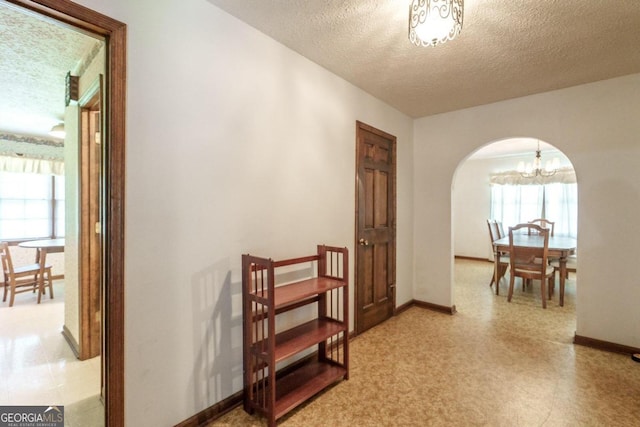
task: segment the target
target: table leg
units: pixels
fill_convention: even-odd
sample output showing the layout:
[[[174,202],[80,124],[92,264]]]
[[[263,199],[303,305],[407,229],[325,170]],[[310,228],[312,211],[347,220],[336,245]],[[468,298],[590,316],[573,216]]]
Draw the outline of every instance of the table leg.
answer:
[[[499,295],[499,279],[500,281],[499,273],[500,259],[500,255],[499,251],[495,251],[494,254],[494,280],[496,287],[496,295]]]
[[[564,304],[564,297],[565,283],[567,271],[566,270],[567,256],[561,256],[559,260],[560,270],[560,282],[559,301],[559,305],[562,307]]]

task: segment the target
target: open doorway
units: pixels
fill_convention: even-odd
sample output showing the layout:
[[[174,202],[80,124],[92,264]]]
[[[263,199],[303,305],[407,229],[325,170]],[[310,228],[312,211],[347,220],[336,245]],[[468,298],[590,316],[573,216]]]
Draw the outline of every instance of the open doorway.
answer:
[[[124,426],[124,357],[123,353],[124,335],[124,267],[124,177],[125,95],[126,25],[72,2],[53,0],[42,0],[36,3],[28,0],[12,0],[8,2],[61,25],[104,38],[107,49],[104,109],[103,113],[102,139],[104,143],[102,165],[103,178],[100,186],[103,191],[102,220],[101,224],[102,272],[105,284],[102,302],[103,347],[105,424],[109,426]]]

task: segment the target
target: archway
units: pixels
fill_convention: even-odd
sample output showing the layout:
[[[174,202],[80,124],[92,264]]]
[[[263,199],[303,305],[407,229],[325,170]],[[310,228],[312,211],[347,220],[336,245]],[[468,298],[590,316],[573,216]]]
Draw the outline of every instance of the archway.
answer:
[[[506,138],[489,142],[466,156],[458,165],[453,176],[451,200],[452,204],[452,252],[454,257],[478,260],[493,261],[493,250],[488,234],[487,219],[492,218],[503,221],[505,227],[545,216],[557,223],[556,234],[577,238],[577,185],[571,161],[559,150],[549,143],[532,138]],[[541,172],[549,177],[524,178],[517,170],[519,163],[533,163],[539,143],[543,168],[551,159],[557,159],[556,172]],[[526,189],[521,199],[510,201],[500,200],[496,203],[505,187]],[[453,292],[457,280],[454,272],[452,279]],[[506,294],[506,286],[503,279],[501,290]],[[454,303],[459,310],[463,308],[456,303],[454,291]],[[504,192],[508,196],[514,193]],[[489,284],[491,276],[485,282]]]

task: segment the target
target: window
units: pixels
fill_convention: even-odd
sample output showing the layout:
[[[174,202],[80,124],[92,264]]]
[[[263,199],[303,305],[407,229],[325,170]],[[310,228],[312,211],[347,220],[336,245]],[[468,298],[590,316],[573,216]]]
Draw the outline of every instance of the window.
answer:
[[[0,240],[15,240],[39,238],[51,238],[64,237],[64,226],[65,222],[64,213],[64,177],[39,174],[0,172]]]
[[[551,184],[517,185],[504,184],[506,185],[495,184],[491,185],[491,217],[502,222],[505,228],[537,218],[545,218],[555,222],[554,231],[555,236],[564,236],[577,237],[577,183],[553,183]]]

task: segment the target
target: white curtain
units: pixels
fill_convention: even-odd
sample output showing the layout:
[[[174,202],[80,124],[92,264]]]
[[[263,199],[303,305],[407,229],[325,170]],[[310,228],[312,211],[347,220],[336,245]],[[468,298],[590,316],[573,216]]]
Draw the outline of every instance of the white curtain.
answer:
[[[505,231],[510,226],[530,221],[537,218],[545,218],[554,222],[554,236],[568,236],[577,238],[577,184],[554,183],[543,185],[503,185],[495,184],[491,185],[491,218],[502,221]]]
[[[39,174],[64,176],[64,162],[59,160],[37,159],[22,157],[4,156],[0,155],[0,172],[25,173],[34,173]]]
[[[546,211],[546,218],[555,222],[554,229],[556,236],[567,236],[577,238],[577,184],[564,184],[557,183],[545,185]]]
[[[530,185],[525,186],[519,185],[492,185],[491,206],[491,217],[502,222],[505,231],[511,226],[529,221],[540,217],[542,209],[543,195],[543,187]]]

